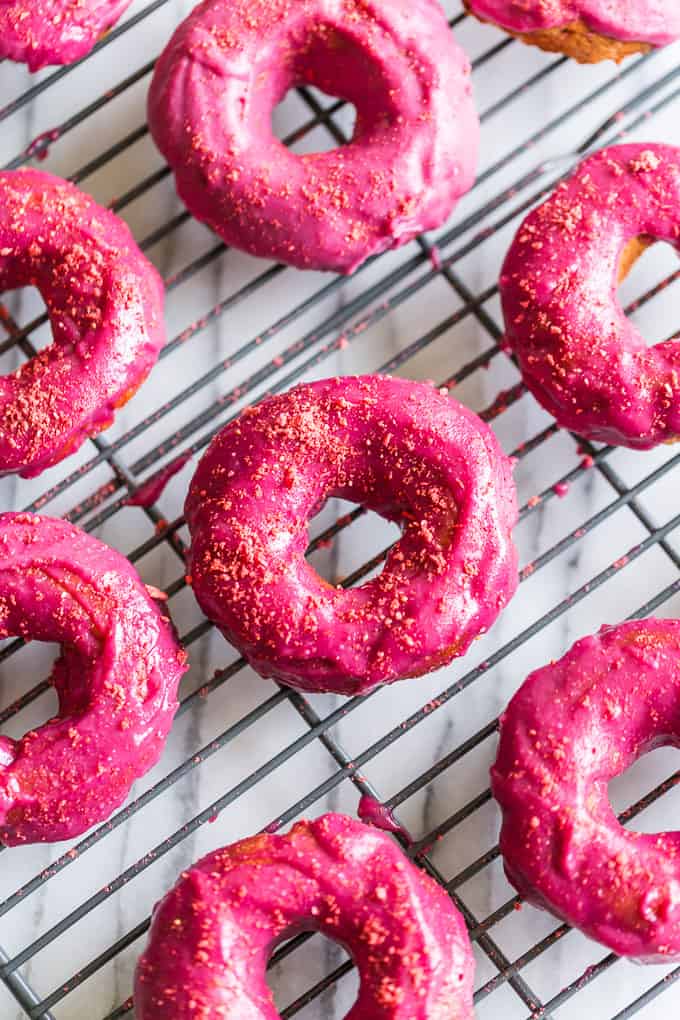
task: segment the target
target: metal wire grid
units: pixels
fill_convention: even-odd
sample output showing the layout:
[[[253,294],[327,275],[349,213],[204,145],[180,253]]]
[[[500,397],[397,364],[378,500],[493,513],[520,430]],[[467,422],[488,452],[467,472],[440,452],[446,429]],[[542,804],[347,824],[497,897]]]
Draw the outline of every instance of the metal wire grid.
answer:
[[[464,211],[435,241],[422,237],[397,260],[383,259],[359,271],[353,282],[334,278],[318,287],[206,372],[114,438],[93,440],[75,469],[66,461],[59,481],[33,497],[25,508],[53,512],[75,491],[85,494],[62,515],[92,531],[116,520],[138,487],[156,474],[161,458],[202,450],[227,419],[250,400],[285,389],[350,347],[361,362],[360,343],[370,330],[440,279],[451,291],[452,314],[410,339],[375,370],[408,374],[418,358],[461,325],[475,323],[485,341],[478,353],[438,382],[463,389],[483,369],[496,370],[503,360],[494,286],[472,287],[460,267],[490,238],[507,229],[585,153],[643,125],[653,139],[655,118],[680,105],[680,68],[657,69],[657,54],[629,61],[620,73],[586,84],[557,117],[522,136],[522,142],[487,164]],[[577,486],[590,476],[602,482],[608,496],[598,510],[550,544],[520,572],[525,583],[625,510],[640,526],[637,541],[507,640],[484,643],[486,658],[470,668],[471,656],[456,665],[443,687],[358,753],[350,754],[337,735],[338,726],[370,700],[384,704],[383,693],[341,702],[328,714],[326,702],[279,688],[147,786],[112,817],[26,880],[0,903],[6,943],[12,921],[34,897],[142,812],[150,813],[158,799],[285,704],[303,723],[301,734],[188,819],[165,838],[16,951],[0,950],[0,977],[26,1016],[36,1019],[67,1017],[71,996],[124,954],[136,955],[149,922],[147,915],[70,974],[57,987],[36,991],[25,977],[28,967],[56,941],[77,931],[78,923],[231,807],[237,810],[249,793],[317,743],[333,764],[332,772],[279,813],[270,827],[283,827],[346,783],[399,809],[482,749],[487,765],[498,720],[490,719],[386,799],[366,773],[374,761],[420,727],[529,642],[646,554],[658,549],[670,569],[632,615],[644,616],[664,607],[680,592],[680,554],[674,540],[680,513],[659,524],[644,497],[672,477],[680,455],[669,452],[632,480],[616,451],[567,437],[546,420],[515,446],[519,465],[559,441],[572,444],[571,467],[523,503],[521,522],[535,520],[556,497],[555,482]],[[532,970],[567,933],[568,928],[549,923],[545,935],[511,958],[496,933],[515,919],[520,900],[506,889],[504,901],[481,918],[469,903],[464,887],[496,863],[499,849],[493,844],[452,875],[445,875],[437,862],[437,847],[489,804],[490,790],[486,787],[407,846],[408,853],[442,883],[466,918],[474,943],[492,970],[475,991],[479,1010],[504,988],[513,993],[484,1016],[562,1017],[561,1008],[621,963],[611,954],[600,953],[582,973],[547,996],[537,993]],[[258,271],[176,335],[162,352],[167,360],[219,318],[255,304],[271,282],[292,270],[258,264]],[[173,602],[186,591],[182,516],[167,519],[158,502],[143,509],[153,532],[128,555],[136,563],[165,548],[178,574],[165,588]],[[51,146],[147,77],[154,64],[150,61],[36,140],[7,164],[11,169],[48,154]],[[527,165],[527,154],[548,138],[561,153],[560,137],[599,103],[609,112],[573,153],[523,169],[511,187],[493,188],[504,172]],[[308,113],[288,142],[293,145],[320,127],[336,142],[343,142],[343,102],[326,101],[304,87],[297,91]],[[566,66],[563,58],[542,58],[519,88],[488,105],[481,115],[485,127],[509,110],[519,94],[542,88]],[[245,669],[244,660],[236,659],[184,695],[178,719],[188,718]],[[5,309],[0,320],[6,335],[0,354],[30,356],[36,350],[34,333],[47,321],[41,313],[21,327]],[[353,969],[345,959],[281,1009],[283,1018],[301,1014]],[[146,126],[141,124],[70,175],[75,182],[84,182],[146,137]],[[169,292],[191,283],[226,251],[214,238],[209,248],[166,278]],[[678,967],[658,980],[651,970],[649,985],[611,1018],[621,1020],[636,1015],[674,984],[680,974]],[[0,121],[6,122],[71,72],[69,68],[51,72],[0,110]],[[495,426],[527,398],[515,372],[511,385],[481,412]],[[111,206],[120,213],[162,183],[170,171],[162,166],[127,189]],[[315,554],[366,516],[359,507],[328,524],[310,544]],[[0,710],[0,724],[7,725],[46,694],[50,686],[43,680]],[[181,209],[141,239],[141,247],[150,251],[190,221]],[[167,0],[155,0],[112,31],[96,50],[102,51],[163,7]],[[474,60],[474,76],[492,75],[507,48],[520,45],[502,38]],[[675,787],[678,771],[621,812],[627,823]],[[643,310],[680,278],[676,269],[629,304],[629,312]],[[220,383],[267,346],[279,352],[224,391]],[[388,550],[384,548],[341,580],[347,586],[358,583],[379,568]],[[175,410],[197,398],[201,407],[178,428],[159,432]],[[210,624],[200,619],[182,635],[190,652],[210,635]],[[298,328],[318,306],[324,317],[279,351],[275,344]],[[303,935],[277,950],[274,967],[312,937]],[[12,640],[0,648],[0,665],[12,660],[22,645]],[[104,1014],[107,1020],[132,1014],[128,998]],[[624,105],[617,105],[621,85],[632,86]],[[465,14],[452,16],[453,27],[465,30]],[[219,397],[210,401],[210,385],[217,384]],[[144,449],[129,463],[128,451],[138,449]],[[89,1016],[104,1015],[94,1003]],[[329,299],[341,298],[326,315]]]

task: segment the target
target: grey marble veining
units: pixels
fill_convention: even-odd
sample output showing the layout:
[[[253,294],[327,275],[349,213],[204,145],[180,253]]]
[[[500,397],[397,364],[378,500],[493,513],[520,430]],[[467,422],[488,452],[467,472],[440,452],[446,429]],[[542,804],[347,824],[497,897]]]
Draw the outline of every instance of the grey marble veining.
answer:
[[[639,63],[583,68],[513,42],[486,56],[502,35],[465,18],[456,33],[477,64],[474,89],[483,118],[480,180],[445,227],[431,238],[452,263],[449,278],[435,271],[416,245],[388,254],[336,288],[331,277],[286,270],[269,278],[251,298],[235,301],[239,291],[270,267],[236,252],[221,252],[167,296],[168,338],[179,341],[105,437],[121,463],[144,479],[179,450],[184,450],[272,386],[279,387],[298,369],[302,378],[376,370],[403,356],[400,375],[443,381],[489,351],[488,363],[461,378],[453,393],[480,413],[519,381],[515,367],[492,347],[501,322],[496,294],[442,330],[439,325],[465,306],[461,294],[479,295],[494,284],[522,204],[556,179],[582,141],[621,110],[601,139],[608,142],[637,115],[625,105],[677,67],[678,47]],[[505,450],[519,455],[516,473],[521,505],[542,496],[516,529],[524,580],[510,608],[464,658],[436,674],[383,690],[338,719],[327,731],[381,798],[396,798],[398,816],[417,840],[441,831],[428,856],[449,881],[495,846],[498,812],[485,795],[495,747],[493,732],[449,766],[446,758],[495,719],[525,676],[602,623],[621,620],[678,578],[672,559],[657,545],[638,558],[634,549],[649,535],[641,517],[661,526],[677,514],[677,469],[590,529],[583,526],[617,499],[616,484],[634,485],[676,455],[671,447],[641,455],[617,450],[606,459],[608,471],[577,471],[581,457],[573,438],[558,432],[527,454],[523,445],[549,425],[549,417],[525,394],[491,422]],[[183,695],[195,697],[177,720],[161,764],[134,788],[131,805],[188,760],[192,765],[171,787],[84,850],[79,843],[3,851],[0,901],[58,862],[65,865],[0,919],[0,943],[12,957],[43,935],[47,943],[20,971],[40,996],[47,996],[96,960],[87,981],[76,981],[52,1008],[54,1020],[101,1020],[127,998],[141,939],[129,937],[182,869],[210,849],[258,830],[309,796],[308,813],[357,809],[359,792],[291,704],[249,669],[238,669],[206,696],[198,693],[237,656],[213,630],[192,641]],[[39,134],[62,124],[152,58],[191,4],[172,0],[2,121],[0,164],[15,159]],[[111,509],[126,491],[103,489],[116,479],[106,463],[78,476],[97,451],[90,444],[38,480],[0,480],[0,509],[23,508],[66,477],[70,483],[45,504],[45,513],[68,514],[128,555],[153,536],[156,522],[139,507]],[[54,141],[42,166],[66,177],[143,124],[148,74]],[[616,962],[549,1013],[557,1020],[609,1020],[669,971]],[[544,1004],[606,956],[604,949],[571,932],[521,969],[522,977]],[[313,562],[330,581],[338,582],[394,539],[393,527],[368,514],[315,554]],[[163,166],[148,136],[141,137],[80,182],[102,203],[111,202]],[[282,1008],[344,961],[343,950],[316,936],[272,972],[272,984]],[[167,279],[216,246],[210,231],[189,219],[150,246],[149,255]],[[551,918],[528,907],[499,918],[488,932],[507,961],[515,961],[557,926]],[[167,176],[124,205],[121,212],[140,241],[183,211]],[[455,889],[477,923],[501,909],[513,895],[494,857]],[[31,645],[0,665],[0,710],[48,673],[54,649]],[[619,808],[643,795],[677,767],[673,751],[651,753],[612,787],[612,799]],[[166,588],[182,577],[186,528],[179,527],[175,549],[161,542],[136,562],[145,582]],[[651,341],[677,331],[678,283],[641,308],[636,319]],[[305,1020],[340,1020],[357,991],[353,971],[298,1013]],[[658,247],[641,261],[620,294],[623,302],[638,296],[677,266],[672,254]],[[506,980],[478,1003],[479,1020],[526,1020],[530,1009]],[[678,100],[645,117],[631,137],[678,141]],[[54,72],[32,76],[5,62],[0,65],[0,108]],[[2,731],[16,737],[55,711],[49,693],[10,718]],[[178,517],[195,460],[168,485],[155,510],[169,522]],[[203,620],[189,590],[181,588],[169,603],[181,634],[190,634]],[[667,827],[679,800],[671,792],[635,820],[646,831]],[[290,95],[274,117],[280,136],[310,117],[300,97]],[[638,1014],[644,1020],[666,1020],[680,1011],[680,992],[672,987]],[[6,307],[20,324],[30,321],[41,306],[34,291],[4,295]],[[497,663],[447,701],[441,693],[494,655]],[[487,952],[477,944],[478,988],[498,973]],[[309,704],[322,720],[344,704],[341,698],[315,696]],[[348,508],[332,500],[312,526],[316,535]],[[19,1020],[24,1016],[0,984],[0,1019]],[[270,336],[267,330],[323,287],[329,290]],[[98,905],[57,935],[54,927],[101,893]],[[318,126],[299,149],[329,147],[330,137]],[[603,584],[592,583],[613,561],[631,561]],[[398,277],[369,302],[361,297],[391,273]],[[10,372],[19,363],[15,350],[0,356],[0,372]],[[515,185],[542,163],[547,171],[529,187]],[[563,499],[551,487],[570,472],[576,472]],[[549,550],[581,528],[584,535],[550,557]],[[672,93],[670,79],[637,113]],[[403,720],[427,705],[417,726],[401,731]],[[159,411],[143,434],[129,434],[147,414]],[[675,616],[680,600],[675,594],[657,612]],[[262,768],[259,782],[236,796],[248,775]],[[680,553],[680,528],[668,534],[668,548]],[[368,751],[389,734],[399,737],[380,750]],[[232,796],[218,813],[211,806],[231,790]],[[464,227],[445,244],[440,239],[456,224]],[[516,638],[543,620],[543,625],[517,645]],[[166,402],[187,390],[187,398],[171,409]],[[295,751],[275,768],[271,764],[288,747]],[[84,502],[101,487],[101,505]],[[43,326],[35,342],[46,343],[50,332]],[[342,127],[351,129],[352,112],[346,109]],[[136,0],[127,17],[144,9]],[[204,810],[211,820],[193,824]]]

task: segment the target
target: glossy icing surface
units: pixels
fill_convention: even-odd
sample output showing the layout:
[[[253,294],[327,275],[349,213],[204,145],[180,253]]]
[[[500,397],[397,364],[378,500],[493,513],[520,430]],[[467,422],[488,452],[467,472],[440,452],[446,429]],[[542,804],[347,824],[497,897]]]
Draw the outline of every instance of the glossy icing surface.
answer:
[[[650,347],[625,314],[616,296],[621,262],[629,243],[637,238],[667,242],[680,251],[680,148],[651,143],[615,146],[601,151],[583,162],[572,176],[524,220],[506,257],[500,281],[506,340],[517,356],[526,385],[560,425],[596,441],[644,449],[680,438],[680,341],[672,338]]]
[[[529,32],[571,25],[580,19],[593,31],[614,39],[646,42],[654,46],[663,46],[680,37],[680,7],[676,0],[465,0],[471,11],[481,18],[493,22],[511,32]]]
[[[603,628],[597,636],[583,638],[561,660],[531,674],[514,697],[502,718],[498,756],[492,770],[492,790],[504,813],[500,845],[508,878],[529,901],[552,912],[619,954],[652,964],[680,959],[680,831],[640,834],[621,827],[610,805],[606,785],[647,751],[662,745],[680,746],[680,620],[649,619]]]
[[[346,0],[204,0],[178,29],[157,64],[149,95],[149,124],[156,143],[174,171],[178,193],[194,216],[215,230],[231,246],[297,266],[349,273],[371,255],[405,243],[422,231],[439,226],[474,181],[480,127],[472,101],[469,62],[455,41],[437,0]],[[299,156],[286,149],[272,134],[271,115],[275,105],[297,84],[312,85],[355,104],[358,116],[352,142],[330,152]]]
[[[78,448],[84,440],[112,424],[115,409],[128,401],[152,369],[165,339],[163,316],[163,284],[155,269],[140,252],[126,224],[68,182],[34,169],[0,172],[0,292],[26,286],[36,286],[45,302],[53,333],[53,343],[21,366],[14,374],[0,378],[0,473],[18,472],[26,477],[38,474]]]
[[[485,631],[514,593],[517,583],[517,558],[510,534],[518,516],[511,466],[488,427],[476,415],[427,384],[378,376],[333,379],[301,386],[250,409],[221,432],[206,452],[192,481],[185,511],[193,540],[189,567],[194,593],[204,611],[259,672],[302,689],[354,694],[435,668],[464,653],[473,639]],[[403,533],[377,577],[354,589],[333,588],[305,560],[309,520],[332,495],[359,503],[402,525]]]
[[[70,64],[87,55],[102,36],[126,10],[132,0],[30,0],[4,0],[0,5],[0,57],[27,64],[31,71],[36,71],[47,65],[61,65]]]
[[[345,1020],[472,1020],[472,990],[474,961],[464,921],[442,888],[411,864],[390,837],[348,817],[330,813],[314,821],[298,822],[287,836],[262,834],[212,853],[186,872],[155,909],[149,942],[137,968],[134,998],[136,1020],[214,1020],[280,1020],[264,976],[266,964],[277,944],[304,930],[318,930],[350,951],[360,975],[359,997]]]
[[[59,715],[18,740],[0,737],[0,839],[7,845],[70,839],[107,817],[124,800],[134,780],[148,771],[158,760],[177,709],[176,691],[187,662],[167,615],[156,604],[128,561],[115,551],[66,522],[28,514],[8,513],[0,515],[0,638],[11,636],[58,643],[62,648],[51,677],[59,698]]]

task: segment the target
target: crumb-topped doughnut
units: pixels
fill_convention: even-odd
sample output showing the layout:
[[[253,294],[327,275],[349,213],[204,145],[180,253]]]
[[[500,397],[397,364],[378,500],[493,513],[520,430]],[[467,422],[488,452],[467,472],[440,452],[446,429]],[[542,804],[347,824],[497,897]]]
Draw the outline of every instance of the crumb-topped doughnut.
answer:
[[[36,286],[45,302],[53,334],[53,343],[8,376],[0,377],[0,473],[18,472],[28,478],[53,465],[112,423],[114,412],[132,397],[156,362],[165,337],[163,318],[163,284],[157,272],[141,253],[126,224],[68,182],[36,169],[0,172],[0,292],[26,286]]]
[[[0,737],[0,840],[8,845],[69,839],[107,818],[127,795],[134,780],[146,773],[158,760],[177,709],[176,691],[187,662],[167,615],[160,610],[126,558],[65,521],[27,514],[8,513],[0,515],[0,638],[11,636],[58,643],[62,649],[50,679],[59,697],[59,715],[17,740]]]
[[[527,387],[559,424],[588,438],[611,444],[643,449],[680,438],[680,340],[670,339],[651,347],[627,317],[616,296],[617,286],[642,250],[655,241],[666,241],[680,251],[680,148],[650,143],[615,146],[602,150],[580,164],[575,173],[523,221],[502,267],[500,287],[507,343],[516,355]]]
[[[70,64],[86,56],[105,33],[121,16],[132,0],[29,0],[1,0],[0,5],[0,60],[7,59],[27,64],[31,71],[36,71],[47,65],[63,65]]]
[[[352,956],[360,976],[359,995],[346,1020],[471,1020],[474,959],[463,919],[441,887],[411,863],[389,836],[345,816],[330,813],[316,820],[298,822],[286,836],[262,834],[209,854],[185,873],[155,909],[148,944],[137,966],[134,995],[135,1020],[209,1020],[281,1020],[265,978],[265,967],[276,945],[303,931],[314,930],[343,945]]]
[[[157,64],[149,93],[148,122],[156,143],[174,171],[177,191],[191,212],[234,247],[302,268],[350,273],[370,256],[405,243],[422,231],[439,226],[473,183],[478,149],[478,121],[472,100],[469,62],[455,41],[437,0],[293,0],[203,0],[176,31]],[[308,84],[356,105],[357,119],[351,143],[331,151],[295,156],[272,134],[271,112],[293,86]]]
[[[510,465],[489,428],[472,412],[428,385],[383,376],[332,379],[301,386],[249,409],[215,437],[194,475],[185,508],[192,539],[189,567],[194,593],[204,611],[259,672],[304,690],[355,694],[445,665],[487,629],[512,596],[517,584],[517,558],[510,534],[517,518],[516,495]],[[388,553],[382,574],[349,591],[329,585],[305,561],[309,521],[332,495],[356,502],[403,526],[403,537]]]
[[[619,953],[650,964],[680,960],[680,832],[639,833],[623,828],[612,811],[607,792],[608,783],[651,748],[680,744],[680,620],[649,619],[603,628],[598,635],[578,641],[561,660],[533,673],[514,696],[502,718],[498,756],[492,770],[492,790],[504,813],[500,845],[508,878],[524,897]]]
[[[552,52],[561,52],[583,63],[593,63],[608,59],[619,61],[630,54],[668,45],[680,37],[680,6],[676,0],[463,0],[469,10],[481,20],[495,24],[528,43]]]

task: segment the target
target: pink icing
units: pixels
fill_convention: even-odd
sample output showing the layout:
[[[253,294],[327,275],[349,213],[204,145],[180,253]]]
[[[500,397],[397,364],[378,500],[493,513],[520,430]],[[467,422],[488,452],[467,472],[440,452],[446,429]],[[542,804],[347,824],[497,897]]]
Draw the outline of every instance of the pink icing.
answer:
[[[149,95],[149,126],[157,144],[175,172],[177,191],[195,217],[209,225],[230,245],[303,268],[352,272],[369,256],[408,242],[418,233],[440,225],[475,178],[479,128],[472,100],[469,63],[453,37],[437,0],[346,0],[204,0],[178,29],[157,64]],[[329,152],[297,157],[273,137],[271,111],[294,85],[305,83],[355,104],[359,113],[352,143]]]
[[[148,508],[156,503],[173,477],[180,472],[192,458],[193,454],[189,451],[179,456],[173,460],[139,487],[126,501],[126,505],[144,507]]]
[[[163,284],[154,267],[143,257],[125,223],[64,180],[34,169],[0,173],[0,291],[26,286],[37,286],[47,306],[55,342],[10,376],[0,377],[0,474],[16,471],[26,477],[36,475],[78,448],[85,439],[111,424],[115,409],[130,399],[154,365],[165,338],[163,318]]]
[[[265,966],[275,946],[304,930],[317,930],[343,945],[352,956],[360,974],[360,995],[345,1020],[472,1020],[472,989],[475,962],[463,920],[442,888],[412,864],[388,836],[343,815],[328,814],[316,820],[298,822],[287,836],[262,834],[210,854],[185,873],[155,909],[148,945],[137,967],[134,999],[136,1020],[213,1020],[281,1020],[265,978]]]
[[[11,636],[59,643],[62,649],[51,678],[59,697],[59,715],[17,741],[3,738],[0,765],[0,837],[6,845],[69,839],[102,821],[125,799],[134,780],[148,771],[158,760],[177,709],[176,690],[187,659],[176,639],[169,618],[156,605],[131,565],[121,555],[66,522],[27,514],[0,514],[0,638]]]
[[[561,660],[531,674],[514,697],[502,719],[500,744],[492,775],[492,790],[504,813],[500,844],[508,877],[525,898],[560,917],[618,953],[647,963],[680,960],[680,831],[644,834],[624,830],[611,809],[606,785],[648,750],[664,745],[680,746],[680,621],[651,619],[601,629],[599,635],[578,641]]]
[[[489,627],[516,590],[517,560],[510,533],[518,515],[511,466],[488,427],[473,413],[427,384],[376,376],[328,380],[298,387],[248,410],[219,434],[204,456],[193,478],[185,510],[192,537],[190,572],[195,595],[204,611],[259,672],[301,689],[355,694],[439,667],[467,650],[469,644]],[[402,525],[403,537],[389,553],[381,575],[348,591],[328,585],[305,561],[309,520],[331,495],[357,502]]]
[[[31,71],[36,71],[47,65],[70,64],[87,55],[102,36],[119,18],[132,0],[86,0],[82,2],[66,0],[0,0],[0,60],[6,58],[27,64]]]
[[[648,43],[653,46],[665,46],[680,37],[680,6],[676,0],[466,0],[466,4],[473,13],[482,19],[491,21],[509,31],[522,33],[562,27],[572,24],[580,19],[593,31],[613,39]]]
[[[507,343],[517,355],[526,386],[562,426],[594,440],[643,449],[680,437],[680,342],[674,338],[648,348],[643,337],[626,316],[616,296],[620,260],[628,242],[640,236],[673,244],[680,252],[680,148],[650,143],[616,146],[600,151],[581,164],[573,176],[525,219],[505,259],[500,282]]]
[[[360,799],[358,807],[359,818],[364,822],[372,825],[384,831],[400,835],[410,844],[411,838],[407,830],[399,824],[390,808],[368,795],[363,795]]]

